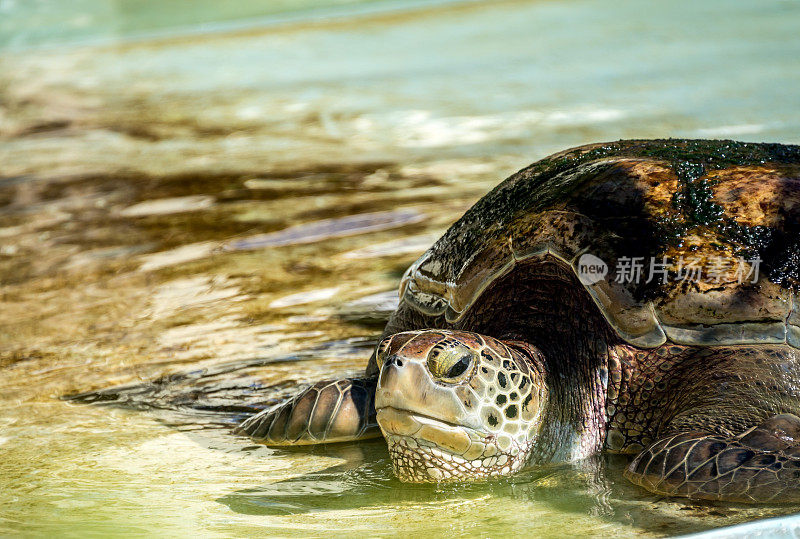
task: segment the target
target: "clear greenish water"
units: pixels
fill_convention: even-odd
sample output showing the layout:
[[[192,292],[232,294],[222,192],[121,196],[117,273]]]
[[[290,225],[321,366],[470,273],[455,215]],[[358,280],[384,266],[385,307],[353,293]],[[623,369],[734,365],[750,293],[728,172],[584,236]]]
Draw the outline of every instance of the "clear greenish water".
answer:
[[[405,3],[388,0],[249,0],[245,2],[201,0],[169,0],[162,2],[147,0],[104,1],[100,0],[75,0],[68,2],[60,0],[3,0],[0,4],[0,47],[13,50],[47,47],[56,47],[87,43],[113,43],[147,36],[216,31],[237,27],[252,27],[335,16],[347,16],[360,11],[403,9]]]
[[[636,490],[619,476],[625,461],[605,460],[533,470],[511,480],[457,487],[403,485],[394,479],[381,441],[299,450],[268,449],[231,435],[229,427],[250,410],[271,404],[309,381],[359,372],[394,301],[393,292],[404,269],[471,204],[508,174],[549,153],[587,142],[638,137],[699,137],[800,143],[799,3],[791,1],[636,2],[536,1],[441,3],[427,8],[404,2],[191,2],[75,2],[0,0],[0,400],[0,535],[337,536],[360,535],[551,536],[660,536],[686,533],[797,511],[796,507],[749,507],[662,499]],[[133,385],[124,395],[132,409],[67,403],[57,397],[121,384]]]

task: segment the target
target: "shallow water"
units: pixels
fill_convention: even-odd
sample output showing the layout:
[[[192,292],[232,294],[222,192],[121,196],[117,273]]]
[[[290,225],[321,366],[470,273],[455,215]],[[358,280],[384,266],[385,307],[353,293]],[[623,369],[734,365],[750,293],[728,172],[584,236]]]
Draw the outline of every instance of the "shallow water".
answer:
[[[532,470],[508,481],[453,487],[403,485],[391,476],[387,452],[380,441],[298,450],[267,449],[230,434],[231,424],[314,380],[358,373],[394,304],[398,279],[406,267],[472,203],[508,174],[553,151],[592,141],[639,137],[722,137],[800,143],[798,2],[668,2],[643,8],[640,2],[530,1],[444,3],[424,9],[413,3],[351,2],[250,3],[244,19],[207,3],[188,19],[180,1],[118,3],[128,8],[104,15],[92,3],[44,2],[45,26],[62,18],[79,26],[39,35],[35,28],[6,22],[24,19],[31,4],[0,0],[6,49],[0,57],[0,295],[0,534],[120,535],[153,534],[212,536],[398,534],[589,536],[673,535],[797,511],[797,507],[749,507],[668,500],[643,494],[620,478],[624,459]],[[92,406],[59,400],[60,396],[117,386]],[[242,29],[223,32],[220,24],[232,21]]]

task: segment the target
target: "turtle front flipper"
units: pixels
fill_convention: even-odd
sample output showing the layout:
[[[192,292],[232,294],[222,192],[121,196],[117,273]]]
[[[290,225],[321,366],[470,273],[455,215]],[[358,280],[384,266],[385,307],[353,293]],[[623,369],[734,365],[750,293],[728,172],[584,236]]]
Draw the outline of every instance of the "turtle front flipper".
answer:
[[[699,432],[682,433],[658,441],[638,455],[625,472],[625,476],[634,483],[657,494],[701,499],[751,503],[775,501],[784,503],[800,501],[800,418],[792,414],[780,414],[773,417],[735,437]]]
[[[304,445],[350,441],[381,436],[376,422],[374,402],[377,377],[325,381],[316,383],[287,401],[248,418],[237,427],[235,433],[248,435],[255,441],[269,445]]]

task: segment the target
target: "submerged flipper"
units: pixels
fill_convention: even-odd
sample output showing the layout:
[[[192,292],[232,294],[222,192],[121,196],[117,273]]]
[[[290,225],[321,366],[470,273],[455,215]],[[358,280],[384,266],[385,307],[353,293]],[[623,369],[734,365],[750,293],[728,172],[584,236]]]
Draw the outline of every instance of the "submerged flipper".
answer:
[[[377,377],[369,377],[318,382],[289,400],[253,416],[241,423],[234,432],[250,436],[255,441],[269,445],[303,445],[349,441],[381,436],[375,416],[374,401]]]
[[[663,495],[715,500],[756,503],[771,502],[787,503],[800,501],[800,418],[792,414],[781,414],[773,417],[735,437],[699,432],[689,432],[662,439],[640,453],[624,473],[628,479],[652,492]]]

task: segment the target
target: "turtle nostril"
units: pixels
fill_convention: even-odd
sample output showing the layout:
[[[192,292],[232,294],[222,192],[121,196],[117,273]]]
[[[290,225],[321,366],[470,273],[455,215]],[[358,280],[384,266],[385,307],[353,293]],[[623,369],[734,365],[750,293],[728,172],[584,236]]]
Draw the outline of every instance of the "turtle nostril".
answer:
[[[402,367],[403,365],[403,361],[396,355],[392,355],[387,358],[385,364],[387,366],[393,365],[397,367]]]

